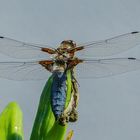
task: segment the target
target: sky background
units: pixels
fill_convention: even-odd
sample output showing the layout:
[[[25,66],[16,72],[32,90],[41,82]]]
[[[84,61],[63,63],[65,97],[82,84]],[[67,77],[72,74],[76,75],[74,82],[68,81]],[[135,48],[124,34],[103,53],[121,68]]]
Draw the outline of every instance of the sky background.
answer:
[[[140,31],[140,0],[68,0],[61,0],[57,1],[51,0],[11,0],[13,1],[5,0],[0,0],[0,35],[12,38],[18,40],[32,43],[47,44],[56,47],[63,40],[68,39],[72,39],[79,43],[104,39],[129,32],[138,30]],[[129,73],[100,79],[79,79],[80,88],[79,89],[80,94],[79,111],[79,118],[78,122],[69,125],[69,129],[74,129],[74,133],[73,140],[136,140],[140,139],[140,85],[139,87],[140,79],[140,71],[137,71]],[[42,90],[47,80],[22,82],[0,79],[0,112],[10,101],[17,101],[23,110],[24,118],[24,124],[25,140],[29,139],[39,100]],[[127,56],[140,58],[140,45],[124,53],[120,54],[114,57]],[[10,59],[4,55],[0,55],[0,59],[5,61]]]

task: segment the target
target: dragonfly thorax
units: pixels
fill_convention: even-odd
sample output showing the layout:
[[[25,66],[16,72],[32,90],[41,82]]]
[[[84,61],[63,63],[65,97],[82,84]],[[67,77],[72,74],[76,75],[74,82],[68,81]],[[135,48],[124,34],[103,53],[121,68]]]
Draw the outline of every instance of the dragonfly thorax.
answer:
[[[57,49],[56,51],[58,52],[54,55],[55,60],[56,59],[63,60],[66,60],[74,57],[74,53],[70,51],[72,50],[72,49],[76,47],[76,43],[74,41],[70,40],[66,40],[62,41],[60,45]]]
[[[53,65],[53,73],[55,71],[59,71],[64,72],[67,67],[67,63],[63,60],[56,60]]]

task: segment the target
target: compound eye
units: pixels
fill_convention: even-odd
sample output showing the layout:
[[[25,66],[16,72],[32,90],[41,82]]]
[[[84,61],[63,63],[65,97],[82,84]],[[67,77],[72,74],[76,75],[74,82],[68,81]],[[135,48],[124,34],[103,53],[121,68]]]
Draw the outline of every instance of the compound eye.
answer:
[[[73,41],[71,40],[69,40],[69,43],[73,43]]]
[[[71,41],[72,45],[75,47],[76,46],[76,42],[75,41]]]
[[[71,44],[75,44],[76,43],[72,40],[69,40],[70,45]]]

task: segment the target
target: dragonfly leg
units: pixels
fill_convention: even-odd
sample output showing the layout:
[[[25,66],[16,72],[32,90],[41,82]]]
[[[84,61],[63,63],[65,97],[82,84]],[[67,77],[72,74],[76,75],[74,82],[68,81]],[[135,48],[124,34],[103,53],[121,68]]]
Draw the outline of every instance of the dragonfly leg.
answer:
[[[76,109],[74,107],[70,114],[69,119],[70,122],[76,122],[78,119],[78,113]]]
[[[69,120],[70,122],[74,122],[78,120],[78,115],[77,108],[79,99],[79,95],[78,90],[77,83],[73,78],[72,83],[72,88],[73,96],[73,100],[72,109],[70,113]]]

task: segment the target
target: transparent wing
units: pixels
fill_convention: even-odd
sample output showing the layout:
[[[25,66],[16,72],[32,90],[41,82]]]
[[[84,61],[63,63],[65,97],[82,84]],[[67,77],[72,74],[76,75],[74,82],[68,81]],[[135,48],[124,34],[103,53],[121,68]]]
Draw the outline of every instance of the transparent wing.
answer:
[[[42,48],[47,46],[37,45],[26,43],[19,41],[4,37],[0,36],[0,52],[7,55],[11,57],[18,58],[34,59],[38,59],[51,57],[50,56],[50,55],[42,51]]]
[[[113,58],[111,59],[105,59],[91,60],[87,60],[83,61],[83,63],[78,64],[75,68],[76,76],[80,78],[100,78],[108,76],[110,76],[127,72],[132,71],[139,69],[140,69],[140,60],[135,58]]]
[[[39,80],[46,79],[50,76],[50,72],[48,71],[43,67],[38,63],[40,62],[0,62],[0,77],[7,78],[5,79],[18,80]]]
[[[125,34],[118,36],[114,37],[109,39],[96,42],[87,43],[77,46],[79,47],[83,47],[84,49],[80,51],[77,52],[77,55],[83,57],[102,57],[116,54],[127,50],[128,49],[137,45],[140,44],[140,32],[133,32]]]

